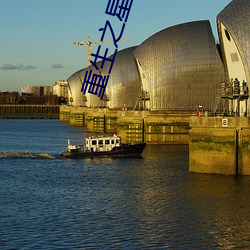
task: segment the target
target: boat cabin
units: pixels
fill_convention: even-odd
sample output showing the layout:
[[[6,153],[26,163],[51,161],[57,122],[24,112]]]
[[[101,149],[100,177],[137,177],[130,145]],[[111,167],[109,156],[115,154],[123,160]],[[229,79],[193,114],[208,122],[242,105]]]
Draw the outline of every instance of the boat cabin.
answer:
[[[121,146],[121,138],[115,135],[113,136],[94,137],[90,137],[86,138],[86,151],[94,152],[99,151],[111,151],[114,147],[118,147]]]

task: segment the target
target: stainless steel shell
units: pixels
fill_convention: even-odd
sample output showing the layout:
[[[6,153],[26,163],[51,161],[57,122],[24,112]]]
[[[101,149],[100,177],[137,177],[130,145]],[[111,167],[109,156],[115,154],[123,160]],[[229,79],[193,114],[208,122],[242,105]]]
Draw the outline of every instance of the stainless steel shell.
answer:
[[[141,83],[135,61],[133,56],[133,52],[136,47],[135,46],[117,52],[117,53],[113,67],[110,76],[106,91],[107,96],[109,101],[108,100],[107,106],[110,108],[119,108],[123,107],[130,108],[134,108],[140,93],[141,87]],[[103,68],[101,71],[103,75],[107,75],[111,64],[107,62],[107,64],[105,63]]]
[[[222,42],[222,32],[225,32],[219,28],[220,21],[226,28],[230,34],[238,49],[243,63],[247,79],[245,79],[249,84],[250,80],[250,4],[249,0],[234,0],[229,4],[218,14],[217,18],[219,34],[220,39]],[[225,59],[225,53],[223,50],[223,55]]]
[[[141,87],[141,83],[138,72],[133,55],[133,52],[136,47],[137,46],[129,48],[117,52],[111,73],[109,74],[110,62],[105,60],[103,68],[101,68],[102,61],[97,62],[97,66],[100,70],[96,70],[94,66],[92,65],[82,70],[78,71],[71,76],[68,80],[70,92],[73,98],[74,106],[100,107],[119,108],[127,107],[125,108],[134,108],[140,93]],[[109,76],[109,81],[108,81],[105,93],[103,100],[102,100],[96,95],[88,93],[88,87],[85,95],[81,92],[82,84],[84,81],[86,71],[88,75],[91,69],[92,71],[92,75],[95,74],[105,76]],[[112,54],[109,58],[113,58]]]
[[[223,65],[216,46],[209,21],[197,21],[178,25],[163,30],[150,37],[139,46],[118,51],[106,90],[105,95],[107,102],[101,102],[97,96],[90,94],[82,95],[81,90],[82,82],[86,72],[92,69],[93,73],[107,75],[110,66],[110,62],[105,62],[103,69],[96,71],[92,65],[85,69],[79,71],[72,75],[68,80],[71,92],[76,106],[106,106],[112,108],[119,108],[124,107],[133,108],[136,104],[142,88],[149,94],[150,100],[146,102],[146,107],[152,110],[177,111],[188,111],[195,110],[198,106],[202,106],[204,110],[212,110],[214,106],[217,93],[225,77]]]
[[[216,93],[224,79],[224,70],[222,62],[218,52],[216,46],[209,21],[197,21],[195,22],[185,23],[168,28],[161,31],[152,36],[145,41],[134,51],[134,55],[137,61],[142,81],[142,85],[145,90],[149,92],[150,100],[147,107],[153,110],[162,110],[183,111],[194,110],[197,106],[201,106],[205,109],[212,109],[214,105],[216,97]]]
[[[69,103],[70,105],[79,106],[84,106],[84,97],[81,91],[81,87],[80,72],[84,69],[81,69],[73,74],[67,79],[68,85],[68,89]]]

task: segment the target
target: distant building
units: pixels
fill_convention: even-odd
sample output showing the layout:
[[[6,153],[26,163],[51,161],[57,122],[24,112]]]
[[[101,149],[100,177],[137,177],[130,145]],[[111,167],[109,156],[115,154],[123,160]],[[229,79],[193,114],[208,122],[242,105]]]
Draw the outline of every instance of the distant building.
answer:
[[[0,92],[0,104],[17,104],[19,101],[19,93],[17,92]]]
[[[22,104],[37,105],[58,105],[60,102],[60,100],[58,96],[52,95],[37,96],[33,95],[32,96],[26,95],[28,96],[22,96]]]
[[[68,98],[68,85],[67,81],[61,80],[60,80],[56,82],[55,83],[53,87],[53,95],[55,95],[59,97]]]
[[[22,86],[21,89],[21,94],[24,95],[33,95],[40,96],[40,87],[36,86]]]
[[[39,96],[52,95],[53,93],[53,87],[51,86],[23,86],[22,85],[21,90],[22,95],[32,95]]]
[[[19,101],[21,103],[25,104],[44,105],[57,105],[61,103],[60,99],[57,95],[53,95],[53,86],[22,86],[21,90],[21,94],[22,96]]]
[[[45,96],[53,95],[53,86],[44,86],[40,88],[43,89],[43,93],[42,91],[44,97]]]

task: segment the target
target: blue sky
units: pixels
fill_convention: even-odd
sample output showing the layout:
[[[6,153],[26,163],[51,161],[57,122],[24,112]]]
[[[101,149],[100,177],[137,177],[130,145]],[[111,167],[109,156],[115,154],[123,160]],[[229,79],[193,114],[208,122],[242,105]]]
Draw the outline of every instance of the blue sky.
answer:
[[[87,46],[76,46],[72,45],[72,41],[86,41],[89,33],[93,41],[100,40],[102,33],[98,30],[104,27],[106,20],[109,20],[116,34],[120,33],[122,23],[115,17],[104,14],[109,0],[0,0],[0,91],[20,91],[22,85],[53,85],[55,81],[62,79],[66,80],[71,75],[76,71],[87,66]],[[217,39],[216,17],[219,12],[231,2],[230,0],[134,0],[130,14],[122,37],[131,40],[128,42],[123,42],[119,43],[119,50],[136,45],[138,45],[152,35],[161,30],[180,23],[201,20],[210,20],[214,35]],[[109,48],[110,55],[114,52],[114,47],[112,43],[103,43],[102,49]],[[108,31],[105,36],[105,40],[113,38]],[[97,46],[92,46],[92,52],[96,52]]]

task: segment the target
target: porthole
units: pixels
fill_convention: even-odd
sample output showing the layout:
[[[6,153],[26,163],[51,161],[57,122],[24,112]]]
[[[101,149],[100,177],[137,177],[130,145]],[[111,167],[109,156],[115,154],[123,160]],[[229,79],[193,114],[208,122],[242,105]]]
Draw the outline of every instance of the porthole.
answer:
[[[230,35],[226,29],[225,30],[225,34],[229,42],[230,40],[231,42],[231,38]]]

